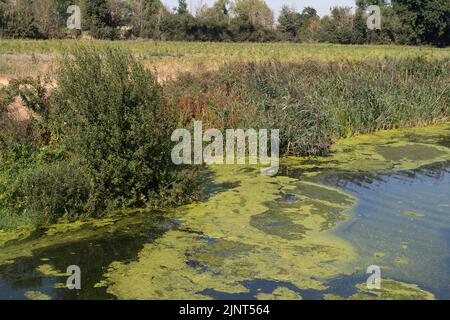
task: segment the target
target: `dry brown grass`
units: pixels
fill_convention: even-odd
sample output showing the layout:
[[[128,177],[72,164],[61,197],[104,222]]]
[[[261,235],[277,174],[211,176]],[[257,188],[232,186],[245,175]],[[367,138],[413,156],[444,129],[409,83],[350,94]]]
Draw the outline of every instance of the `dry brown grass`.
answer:
[[[107,47],[116,47],[130,51],[148,68],[156,70],[161,82],[176,77],[179,73],[216,70],[226,63],[245,62],[253,61],[260,62],[275,60],[282,62],[299,62],[312,59],[322,61],[351,60],[363,60],[388,57],[407,57],[424,56],[432,58],[450,57],[450,48],[444,49],[418,46],[414,47],[390,45],[345,45],[323,44],[261,43],[214,43],[180,42],[130,41],[107,41],[95,40],[91,41],[83,40],[45,40],[39,41],[17,40],[0,40],[0,78],[9,79],[20,76],[35,75],[53,71],[56,66],[56,58],[61,54],[80,46],[91,46],[100,49]]]

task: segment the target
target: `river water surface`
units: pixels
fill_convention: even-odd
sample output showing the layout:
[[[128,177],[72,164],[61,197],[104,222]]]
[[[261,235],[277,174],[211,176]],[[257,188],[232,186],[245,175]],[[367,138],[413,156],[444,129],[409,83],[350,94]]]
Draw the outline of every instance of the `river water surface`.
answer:
[[[3,233],[0,244],[0,299],[339,299],[406,299],[450,299],[450,124],[429,128],[386,132],[345,140],[337,144],[331,157],[316,159],[294,158],[283,161],[283,170],[277,178],[260,176],[258,168],[246,167],[210,167],[211,179],[203,202],[179,208],[171,213],[154,213],[138,212],[96,221],[23,231],[14,235]],[[82,289],[70,291],[64,286],[67,278],[65,271],[69,265],[79,265],[82,271]],[[382,275],[382,289],[377,291],[366,289],[366,268],[371,265],[380,266]]]

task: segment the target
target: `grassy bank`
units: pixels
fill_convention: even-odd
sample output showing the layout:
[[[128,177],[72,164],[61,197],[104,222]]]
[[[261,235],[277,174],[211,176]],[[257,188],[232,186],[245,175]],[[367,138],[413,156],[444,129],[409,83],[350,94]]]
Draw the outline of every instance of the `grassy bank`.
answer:
[[[380,130],[429,124],[441,121],[448,117],[450,101],[450,59],[426,59],[418,56],[417,58],[396,58],[374,59],[366,61],[349,61],[325,62],[310,60],[299,63],[270,62],[256,63],[228,64],[217,71],[194,74],[187,74],[165,85],[165,93],[182,112],[184,124],[189,123],[193,118],[202,120],[215,128],[254,128],[281,129],[281,148],[284,155],[309,155],[326,154],[331,146],[337,139],[363,133],[368,133]]]
[[[118,47],[128,44],[124,41],[107,48],[108,42],[93,42],[91,46],[75,47],[75,42],[64,41],[61,45],[71,45],[56,71],[54,79],[30,78],[14,81],[0,91],[0,228],[13,228],[25,224],[49,224],[63,219],[71,221],[86,217],[96,217],[112,210],[128,208],[153,208],[174,206],[198,199],[201,189],[198,171],[193,167],[176,167],[170,160],[172,144],[170,138],[174,128],[189,127],[194,119],[202,120],[206,126],[222,129],[231,128],[280,129],[282,155],[327,155],[332,144],[340,138],[385,129],[423,125],[445,120],[448,116],[450,97],[450,62],[448,58],[416,56],[424,48],[416,48],[415,54],[402,50],[403,57],[362,58],[366,47],[358,47],[353,59],[338,59],[341,48],[350,53],[352,47],[331,46],[337,53],[330,52],[333,59],[309,59],[307,55],[294,61],[295,49],[290,55],[282,51],[297,48],[293,45],[254,45],[256,62],[230,62],[215,70],[183,74],[172,80],[159,84],[155,75],[136,54],[144,54],[147,46],[168,46],[176,51],[179,45],[194,55],[210,48],[251,48],[244,44],[197,44],[133,42],[136,47],[130,54]],[[57,42],[36,42],[26,52],[54,50]],[[16,117],[11,106],[20,102],[32,113],[27,117]],[[1,52],[21,52],[22,41],[10,44],[17,49],[2,47]],[[256,51],[280,49],[281,59]],[[299,45],[298,48],[317,48],[324,51],[324,45],[310,47]],[[394,52],[399,47],[380,48]],[[243,51],[233,49],[236,55]],[[246,59],[252,59],[250,50]]]

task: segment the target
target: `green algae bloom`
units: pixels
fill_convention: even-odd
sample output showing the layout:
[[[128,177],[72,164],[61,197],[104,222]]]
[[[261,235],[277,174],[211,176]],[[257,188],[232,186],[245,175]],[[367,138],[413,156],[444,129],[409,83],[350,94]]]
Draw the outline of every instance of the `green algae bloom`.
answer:
[[[450,122],[443,124],[421,128],[381,131],[376,133],[358,136],[338,141],[332,148],[331,156],[322,158],[318,157],[313,160],[306,158],[290,158],[282,159],[282,165],[287,166],[292,170],[296,168],[301,169],[305,175],[314,177],[326,170],[331,170],[349,172],[391,172],[414,169],[437,162],[450,160],[450,150],[448,144],[442,142],[442,137],[449,136]]]
[[[413,218],[418,218],[425,217],[425,214],[424,214],[410,211],[406,211],[402,213],[403,215]]]
[[[434,127],[383,132],[341,140],[333,148],[333,154],[326,158],[289,158],[282,161],[288,170],[300,170],[292,178],[281,176],[274,177],[262,176],[256,166],[209,166],[213,180],[210,193],[205,201],[181,207],[169,214],[178,226],[170,229],[154,241],[140,245],[138,255],[131,260],[113,262],[104,266],[107,272],[92,284],[93,288],[101,288],[119,299],[213,299],[216,294],[247,295],[251,293],[255,299],[302,299],[303,290],[319,292],[329,289],[330,281],[343,277],[350,277],[363,265],[369,265],[375,260],[384,271],[396,265],[400,268],[417,265],[416,257],[407,255],[411,250],[407,241],[399,242],[394,252],[384,246],[371,251],[368,257],[357,250],[354,242],[344,240],[336,231],[338,227],[351,221],[353,211],[359,203],[357,198],[339,189],[323,185],[320,179],[323,175],[344,172],[393,172],[418,168],[425,165],[450,160],[450,149],[440,142],[443,135],[449,133],[450,123]],[[119,215],[69,224],[63,223],[50,226],[42,230],[24,229],[16,233],[0,232],[0,265],[10,264],[19,257],[31,257],[36,250],[93,239],[103,239],[115,234],[135,234],[137,225],[147,224],[144,212],[137,215]],[[416,285],[383,278],[381,291],[367,290],[365,284],[357,285],[351,296],[325,295],[325,299],[433,299],[434,295],[421,289]],[[50,264],[50,260],[43,258],[35,268],[40,274],[50,277],[68,276]],[[428,216],[418,212],[397,210],[396,216],[403,214],[408,225]],[[250,290],[248,284],[254,284],[261,280],[277,285],[268,291],[261,290],[256,293]],[[28,297],[39,298],[39,292],[29,291]],[[64,288],[64,283],[54,283],[53,288]],[[441,209],[446,210],[447,204],[441,204]]]
[[[328,300],[435,300],[435,296],[431,293],[423,290],[414,284],[409,284],[389,279],[382,279],[380,290],[372,289],[368,289],[366,284],[358,284],[356,288],[358,292],[346,298],[336,295],[327,294],[323,297]]]
[[[28,291],[24,294],[28,299],[33,300],[51,300],[51,297],[45,294],[38,291]]]
[[[330,158],[319,158],[305,166],[306,159],[292,158],[285,160],[292,167],[299,165],[308,181],[282,177],[269,178],[258,175],[256,170],[249,168],[223,167],[211,167],[217,184],[227,184],[234,187],[210,197],[207,202],[194,204],[181,209],[180,221],[186,231],[170,231],[155,243],[146,245],[135,262],[128,263],[113,263],[105,276],[112,284],[107,291],[121,299],[209,299],[208,291],[236,294],[250,291],[242,283],[259,279],[293,284],[301,290],[323,290],[327,288],[327,280],[350,273],[352,263],[357,260],[357,254],[350,244],[335,236],[330,231],[350,217],[349,213],[359,200],[343,192],[314,182],[310,178],[320,174],[321,170],[387,172],[416,168],[433,162],[449,160],[450,150],[444,146],[435,146],[409,141],[408,137],[414,133],[416,137],[432,132],[438,137],[450,124],[431,129],[420,129],[395,132],[388,131],[341,141],[334,147],[335,152]],[[394,298],[402,295],[393,293],[392,283],[387,280],[388,296]],[[411,289],[412,297],[420,298],[428,296],[418,295]],[[411,287],[401,285],[402,294]],[[435,144],[435,139],[424,139]],[[406,263],[401,259],[397,259],[397,263]],[[283,198],[292,200],[283,202]]]
[[[46,264],[45,264],[37,267],[36,270],[40,272],[42,274],[48,276],[62,277],[66,277],[70,275],[69,274],[61,272],[55,269],[52,265]]]
[[[257,295],[257,299],[260,300],[302,300],[301,296],[295,292],[294,292],[287,288],[281,287],[279,287],[274,290],[271,294],[261,293]]]
[[[263,177],[255,170],[244,170],[234,167],[213,167],[216,183],[233,183],[235,187],[214,195],[207,202],[190,205],[179,211],[184,231],[170,231],[154,243],[146,245],[140,253],[137,261],[129,263],[113,263],[105,276],[114,284],[107,291],[121,299],[209,299],[208,290],[233,294],[249,292],[242,282],[263,279],[279,282],[290,282],[299,288],[321,290],[326,288],[326,281],[343,271],[337,266],[356,256],[350,245],[338,238],[322,232],[324,227],[334,224],[334,218],[322,212],[323,208],[334,208],[336,215],[343,214],[356,204],[356,199],[335,189],[284,177]],[[283,192],[293,193],[302,200],[294,203],[278,201]]]
[[[131,234],[136,231],[132,226],[146,223],[151,217],[146,213],[133,211],[117,216],[100,219],[92,219],[70,223],[62,223],[51,225],[42,229],[29,227],[13,232],[0,232],[0,265],[4,264],[8,261],[12,261],[20,257],[32,257],[33,251],[58,245],[73,243],[85,240],[102,238],[118,232],[122,234]]]
[[[25,227],[21,229],[14,231],[8,231],[0,230],[0,247],[5,245],[9,242],[18,241],[28,238],[32,233],[35,229],[32,227]]]

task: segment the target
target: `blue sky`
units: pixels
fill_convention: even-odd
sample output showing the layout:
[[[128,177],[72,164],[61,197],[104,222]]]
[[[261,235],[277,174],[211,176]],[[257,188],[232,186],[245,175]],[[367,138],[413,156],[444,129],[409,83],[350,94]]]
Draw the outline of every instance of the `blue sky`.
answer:
[[[275,11],[277,16],[283,5],[287,5],[295,8],[300,11],[304,7],[309,6],[313,7],[317,10],[319,15],[322,16],[329,13],[329,9],[337,5],[355,7],[355,0],[297,0],[299,1],[291,0],[265,0],[271,8]],[[210,5],[216,1],[214,0],[187,0],[187,3],[195,8],[201,3]],[[163,3],[170,8],[176,7],[178,0],[162,0]]]

